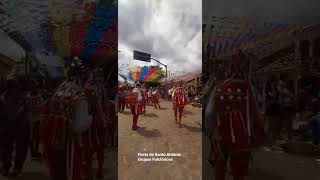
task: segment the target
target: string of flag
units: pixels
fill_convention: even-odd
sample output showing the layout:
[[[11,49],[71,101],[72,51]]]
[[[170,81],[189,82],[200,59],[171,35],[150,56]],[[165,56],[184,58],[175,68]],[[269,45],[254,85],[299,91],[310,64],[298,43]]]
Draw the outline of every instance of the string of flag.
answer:
[[[257,49],[262,48],[266,45],[269,45],[273,41],[291,33],[302,27],[299,25],[293,25],[274,22],[266,23],[251,23],[244,21],[237,21],[241,19],[227,18],[218,18],[214,17],[208,31],[206,36],[209,40],[207,43],[210,50],[214,52],[217,57],[222,56],[234,53],[238,49]]]

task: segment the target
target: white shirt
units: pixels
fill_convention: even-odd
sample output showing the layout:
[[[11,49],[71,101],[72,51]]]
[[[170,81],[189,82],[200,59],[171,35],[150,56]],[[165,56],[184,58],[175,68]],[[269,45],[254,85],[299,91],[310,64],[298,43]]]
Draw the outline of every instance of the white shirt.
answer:
[[[133,92],[137,93],[137,99],[136,99],[138,102],[142,101],[142,95],[140,89],[136,88],[135,89],[134,87]]]
[[[151,93],[154,95],[156,95],[157,91],[156,90]]]
[[[173,88],[172,91],[172,98],[174,98],[175,94],[175,92],[176,88]]]

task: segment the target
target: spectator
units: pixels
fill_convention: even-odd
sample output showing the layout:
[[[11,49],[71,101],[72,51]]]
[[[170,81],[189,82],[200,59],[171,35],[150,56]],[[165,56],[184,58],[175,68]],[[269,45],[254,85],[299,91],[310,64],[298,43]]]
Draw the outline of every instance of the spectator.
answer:
[[[320,148],[319,143],[320,145],[320,112],[316,109],[314,108],[313,116],[312,116],[310,120],[310,124],[309,124],[312,130],[312,139],[313,145],[314,145],[319,148]]]
[[[276,139],[280,136],[281,128],[281,122],[279,118],[280,109],[279,98],[279,93],[276,87],[276,83],[274,82],[269,82],[266,88],[266,115],[267,119],[266,124],[266,129],[268,136],[268,140],[271,146],[272,145],[274,144]]]
[[[171,101],[172,97],[173,88],[170,88],[168,91],[168,101]]]
[[[126,94],[123,87],[121,85],[118,90],[118,99],[119,103],[118,110],[119,112],[123,112],[125,108],[126,104]]]
[[[27,87],[27,81],[23,78],[19,80],[15,78],[8,80],[8,85],[6,91],[3,95],[1,99],[2,103],[2,115],[1,113],[2,120],[3,134],[3,138],[1,142],[3,147],[2,154],[3,171],[2,174],[7,177],[10,173],[12,176],[17,176],[21,174],[23,167],[24,163],[26,159],[28,149],[30,133],[30,111],[31,113],[30,104],[30,100],[28,100],[27,93],[25,87]],[[15,150],[14,167],[12,174],[10,171],[12,164],[12,155]]]
[[[32,124],[31,144],[31,156],[34,158],[39,158],[41,157],[41,153],[39,152],[40,134],[40,126],[41,114],[44,103],[42,95],[38,90],[34,87],[31,93],[30,99],[31,98],[32,114],[31,118]]]
[[[280,83],[278,87],[280,94],[280,104],[281,114],[280,112],[281,117],[280,119],[284,137],[288,139],[291,139],[292,135],[292,128],[293,118],[295,114],[295,109],[294,102],[295,102],[293,93],[289,90],[288,86],[284,83]]]

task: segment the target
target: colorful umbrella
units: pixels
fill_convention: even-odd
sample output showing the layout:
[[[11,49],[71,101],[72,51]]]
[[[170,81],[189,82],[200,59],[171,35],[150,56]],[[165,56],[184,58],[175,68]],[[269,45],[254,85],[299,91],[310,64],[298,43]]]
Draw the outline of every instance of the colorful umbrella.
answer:
[[[116,54],[117,44],[117,4],[112,2],[98,1],[72,0],[44,0],[40,1],[36,0],[3,0],[0,4],[0,28],[4,29],[8,34],[11,33],[20,34],[30,45],[33,51],[43,52],[45,51],[50,54],[57,55],[68,58],[75,56],[88,60],[97,59],[105,60],[109,57]]]
[[[164,73],[162,69],[160,67],[156,66],[146,66],[142,67],[136,66],[131,68],[127,75],[128,77],[127,79],[134,81],[147,82],[159,81],[160,80],[164,77]]]

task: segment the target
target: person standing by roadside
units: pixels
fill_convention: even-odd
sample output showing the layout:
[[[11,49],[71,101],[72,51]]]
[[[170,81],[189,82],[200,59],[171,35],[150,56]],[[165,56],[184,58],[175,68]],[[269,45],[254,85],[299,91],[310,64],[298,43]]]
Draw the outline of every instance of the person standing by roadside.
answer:
[[[168,101],[171,101],[172,99],[172,94],[173,88],[170,88],[168,91]]]
[[[127,109],[130,109],[131,93],[131,88],[130,87],[126,87],[125,93],[126,99],[126,105]]]
[[[118,90],[118,96],[119,104],[118,109],[119,107],[119,112],[123,112],[125,108],[126,104],[126,94],[123,87],[124,86],[120,86]]]
[[[320,150],[320,113],[316,107],[313,107],[313,114],[309,122],[309,126],[311,127],[312,131],[312,142],[314,146]]]
[[[266,129],[268,136],[268,143],[272,146],[275,142],[277,138],[279,138],[281,131],[281,122],[279,118],[280,109],[279,98],[279,93],[276,87],[276,86],[275,82],[271,82],[267,85],[266,90],[266,115],[267,119],[266,124]]]
[[[2,171],[3,176],[19,176],[22,172],[24,163],[26,159],[29,145],[30,133],[30,115],[31,109],[30,100],[27,95],[28,94],[27,89],[28,86],[26,78],[22,76],[15,70],[15,72],[8,77],[6,91],[1,95],[2,112],[3,138],[1,142],[3,149],[2,153],[3,173]],[[12,162],[13,158],[12,155],[15,150],[14,166],[12,172],[10,172],[12,166]]]
[[[41,153],[39,152],[40,134],[40,125],[41,115],[42,109],[44,104],[42,96],[40,93],[40,91],[35,88],[34,87],[30,94],[32,111],[31,114],[31,120],[32,122],[31,127],[32,125],[31,132],[31,142],[30,146],[31,152],[31,156],[34,158],[39,158],[41,157]]]
[[[280,95],[280,101],[281,117],[282,129],[284,138],[290,140],[292,136],[292,129],[293,119],[295,112],[295,104],[294,106],[295,99],[293,94],[289,89],[288,87],[284,82],[280,81],[278,89],[279,89]]]

